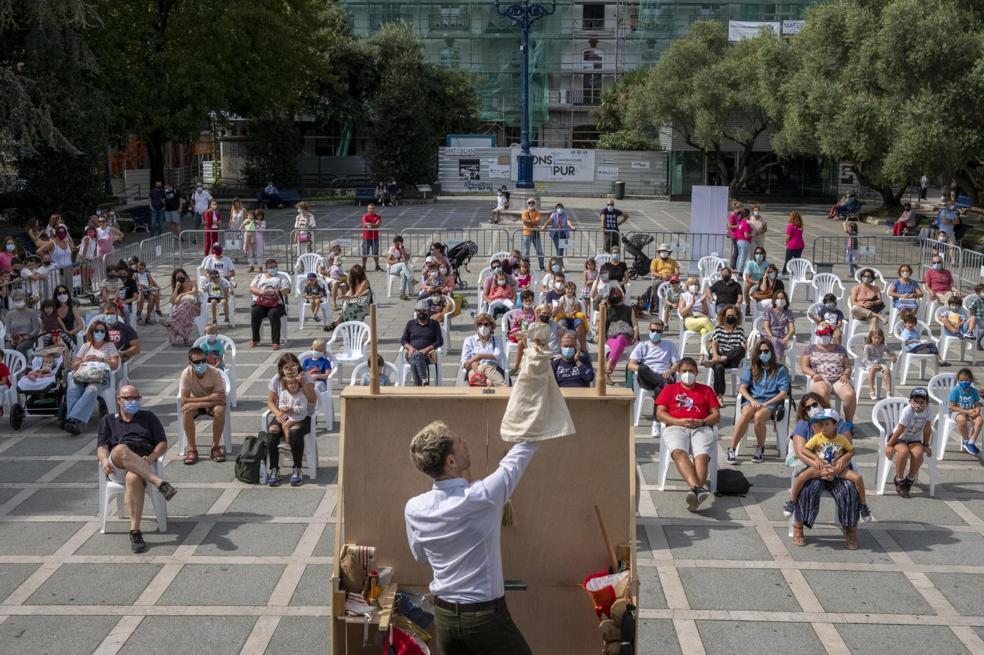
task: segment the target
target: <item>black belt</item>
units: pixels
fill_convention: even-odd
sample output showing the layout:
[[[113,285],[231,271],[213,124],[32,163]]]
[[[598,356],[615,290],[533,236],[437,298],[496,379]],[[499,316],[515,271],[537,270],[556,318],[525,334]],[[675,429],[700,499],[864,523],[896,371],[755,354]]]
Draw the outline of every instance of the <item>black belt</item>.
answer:
[[[473,603],[457,603],[446,601],[435,596],[434,602],[437,607],[457,613],[472,613],[497,609],[502,609],[506,607],[505,597],[501,597],[490,601],[477,602]]]

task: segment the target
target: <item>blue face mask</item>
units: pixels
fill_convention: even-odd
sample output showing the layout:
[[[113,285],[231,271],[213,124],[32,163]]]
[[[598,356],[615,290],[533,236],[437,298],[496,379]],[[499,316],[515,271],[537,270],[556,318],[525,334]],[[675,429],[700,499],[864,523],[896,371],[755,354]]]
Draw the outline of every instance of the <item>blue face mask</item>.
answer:
[[[650,341],[654,343],[659,343],[662,338],[662,332],[656,331],[650,331],[649,336]]]
[[[561,353],[564,358],[569,360],[573,358],[576,352],[575,348],[571,347],[561,347]]]
[[[202,375],[206,372],[207,368],[207,364],[203,362],[199,364],[193,364],[193,369],[196,374]]]
[[[772,352],[761,352],[758,356],[759,360],[764,363],[769,362],[772,358]]]
[[[311,358],[316,361],[322,359],[323,355],[321,352],[315,351],[311,354]]]
[[[93,341],[100,342],[105,339],[105,331],[101,330],[97,330],[92,332]]]
[[[278,268],[276,267],[272,267],[268,268],[268,272],[271,276],[275,276],[278,275]]]
[[[217,340],[217,335],[210,334],[206,336],[206,338],[207,342],[211,344],[215,343]]]
[[[957,383],[962,389],[967,390],[971,388],[973,384],[971,380],[961,380]]]
[[[141,406],[141,401],[138,399],[130,399],[124,401],[123,406],[124,411],[128,414],[132,415],[136,413],[140,410]]]
[[[560,272],[561,268],[559,264],[555,264],[551,266],[551,268],[552,272],[556,273]]]
[[[107,324],[107,325],[112,326],[116,324],[117,320],[117,316],[115,315],[107,315],[103,318]]]

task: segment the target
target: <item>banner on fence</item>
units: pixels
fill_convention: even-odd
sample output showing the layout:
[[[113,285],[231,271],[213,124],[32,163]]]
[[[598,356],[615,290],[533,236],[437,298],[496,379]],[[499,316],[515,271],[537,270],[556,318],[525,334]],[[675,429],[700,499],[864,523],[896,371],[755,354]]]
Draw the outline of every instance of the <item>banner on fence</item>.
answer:
[[[534,179],[538,181],[569,182],[593,182],[595,173],[595,151],[586,149],[566,149],[532,148]],[[511,149],[512,179],[516,181],[518,170],[517,158],[520,149],[516,147]]]

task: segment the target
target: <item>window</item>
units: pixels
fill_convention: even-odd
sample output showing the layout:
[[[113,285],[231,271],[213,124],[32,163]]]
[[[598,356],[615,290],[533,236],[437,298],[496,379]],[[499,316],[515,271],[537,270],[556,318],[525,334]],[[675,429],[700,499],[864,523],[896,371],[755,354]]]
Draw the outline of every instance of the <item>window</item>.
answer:
[[[605,8],[604,4],[586,4],[582,6],[582,29],[595,31],[605,29]]]

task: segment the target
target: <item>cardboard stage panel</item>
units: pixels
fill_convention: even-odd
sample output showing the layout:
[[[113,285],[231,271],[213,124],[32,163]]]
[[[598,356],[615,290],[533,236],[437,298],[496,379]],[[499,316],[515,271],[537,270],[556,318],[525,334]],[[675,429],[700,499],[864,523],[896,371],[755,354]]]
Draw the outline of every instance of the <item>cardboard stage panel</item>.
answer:
[[[594,389],[567,389],[563,390],[577,430],[576,436],[542,442],[512,498],[517,524],[502,529],[504,579],[525,581],[528,591],[506,591],[510,611],[536,655],[571,655],[600,652],[602,644],[589,598],[579,586],[585,575],[607,568],[609,562],[593,507],[600,506],[613,543],[631,543],[634,571],[635,497],[634,433],[631,420],[632,393],[625,389],[610,389],[607,396],[599,396]],[[376,546],[377,567],[392,566],[399,587],[425,593],[432,576],[429,567],[413,561],[407,543],[403,515],[406,500],[431,488],[432,480],[415,469],[409,455],[410,439],[419,429],[436,418],[444,421],[469,444],[473,480],[489,475],[512,445],[501,440],[498,429],[511,390],[498,388],[491,395],[478,388],[384,388],[374,397],[367,387],[347,387],[342,394],[339,500],[336,557],[343,542]],[[343,629],[334,630],[334,654],[346,653]],[[380,647],[354,648],[351,633],[347,653],[378,652]]]

